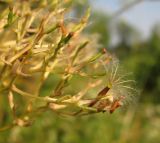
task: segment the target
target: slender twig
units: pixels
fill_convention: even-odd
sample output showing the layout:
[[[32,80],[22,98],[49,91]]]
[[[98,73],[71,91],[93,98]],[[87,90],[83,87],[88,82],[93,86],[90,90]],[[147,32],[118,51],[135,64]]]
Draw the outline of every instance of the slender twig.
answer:
[[[140,3],[144,1],[145,0],[135,0],[131,2],[129,2],[122,7],[114,13],[111,17],[110,22],[111,22],[119,16],[131,8]]]
[[[10,129],[14,127],[14,124],[9,124],[11,125],[7,125],[5,126],[0,128],[0,132],[2,132]]]

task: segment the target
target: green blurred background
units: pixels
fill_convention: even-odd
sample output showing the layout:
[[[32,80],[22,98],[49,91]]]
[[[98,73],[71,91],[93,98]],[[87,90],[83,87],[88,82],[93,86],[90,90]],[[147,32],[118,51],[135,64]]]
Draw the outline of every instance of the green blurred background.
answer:
[[[113,115],[104,113],[78,118],[66,117],[62,117],[50,112],[43,114],[30,128],[22,128],[16,127],[11,131],[6,131],[0,134],[0,143],[76,143],[145,143],[160,143],[160,24],[156,23],[148,33],[147,37],[143,36],[145,29],[141,31],[136,28],[130,21],[130,23],[122,17],[116,17],[113,21],[111,12],[102,11],[100,6],[96,3],[101,3],[107,6],[107,0],[105,1],[97,0],[97,2],[84,0],[86,1],[76,1],[75,12],[75,17],[79,17],[88,4],[93,8],[89,24],[85,32],[93,34],[98,33],[100,36],[99,42],[109,51],[114,54],[120,59],[121,63],[126,70],[133,72],[134,77],[137,82],[137,87],[140,93],[136,98],[134,103],[133,103],[121,110],[117,110]],[[140,22],[135,19],[136,23]],[[141,26],[145,25],[145,21]],[[150,21],[149,16],[147,21]],[[158,13],[154,12],[156,16]],[[127,14],[127,11],[123,12]],[[45,91],[48,88],[47,85]]]

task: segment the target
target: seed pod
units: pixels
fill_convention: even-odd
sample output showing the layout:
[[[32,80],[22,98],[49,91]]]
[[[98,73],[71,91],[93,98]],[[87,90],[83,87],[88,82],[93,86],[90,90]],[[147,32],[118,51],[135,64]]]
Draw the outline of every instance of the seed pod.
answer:
[[[115,100],[111,106],[110,110],[108,111],[111,113],[112,113],[118,108],[122,106],[121,100],[125,98],[123,97],[118,98],[120,99]]]
[[[100,99],[106,95],[110,88],[107,86],[105,88],[100,91],[95,99],[93,100],[92,101],[88,106],[91,107],[97,103]]]

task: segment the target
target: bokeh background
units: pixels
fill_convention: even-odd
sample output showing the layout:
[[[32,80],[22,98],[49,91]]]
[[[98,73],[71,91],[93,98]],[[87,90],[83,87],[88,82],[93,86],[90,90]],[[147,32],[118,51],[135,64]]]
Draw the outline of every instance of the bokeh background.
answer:
[[[81,16],[88,5],[92,8],[90,20],[86,29],[84,32],[92,34],[100,34],[99,42],[104,47],[119,58],[120,62],[127,71],[133,72],[134,77],[137,82],[137,88],[140,94],[135,97],[135,101],[128,106],[121,110],[117,110],[113,115],[103,113],[79,118],[67,118],[59,116],[53,113],[44,113],[30,128],[21,128],[17,127],[12,130],[12,132],[6,131],[0,134],[0,143],[55,143],[130,143],[160,143],[160,1],[156,0],[145,0],[135,4],[132,6],[127,8],[124,6],[133,1],[119,0],[77,0],[75,3],[75,13],[71,15],[76,18]]]

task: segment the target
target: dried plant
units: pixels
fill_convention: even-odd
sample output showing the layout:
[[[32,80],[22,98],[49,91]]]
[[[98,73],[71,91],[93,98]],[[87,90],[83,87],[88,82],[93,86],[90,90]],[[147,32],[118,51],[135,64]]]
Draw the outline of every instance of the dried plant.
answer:
[[[11,121],[9,125],[3,119],[4,114],[0,115],[3,127],[0,129],[1,131],[16,126],[27,126],[31,125],[38,115],[49,110],[51,110],[61,115],[77,116],[108,111],[112,113],[132,97],[132,94],[135,89],[131,85],[134,81],[126,79],[126,74],[119,72],[118,63],[116,59],[103,48],[99,48],[98,39],[95,35],[88,35],[81,32],[87,24],[90,12],[89,8],[79,21],[75,22],[67,21],[66,14],[70,12],[70,7],[71,0],[57,1],[59,0],[38,1],[40,2],[22,1],[8,2],[4,2],[7,6],[1,11],[0,18],[0,101],[10,108],[6,108],[2,105],[0,105],[3,113],[5,112]],[[43,91],[50,78],[52,78],[47,94]]]

